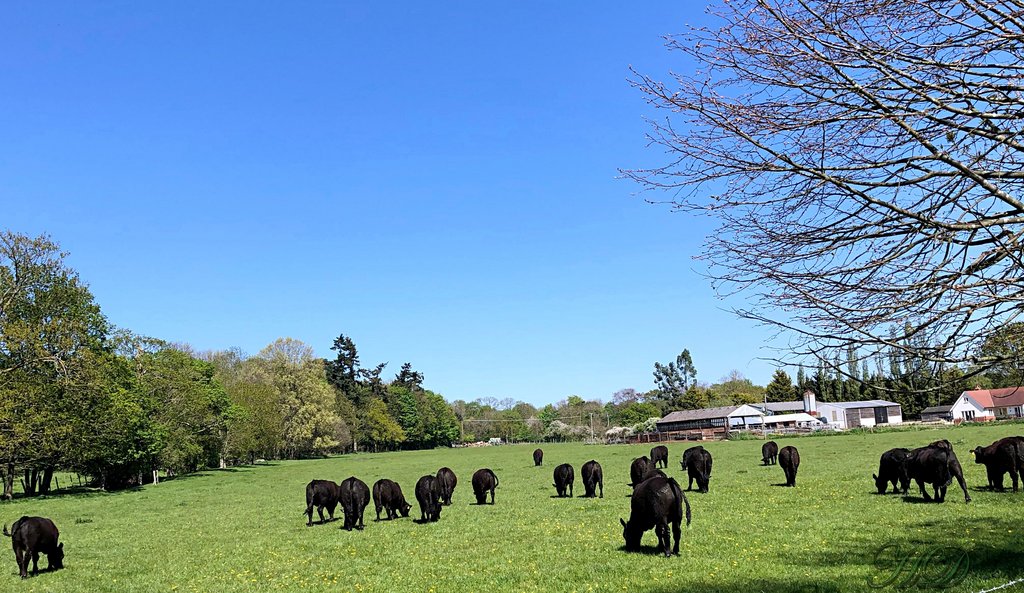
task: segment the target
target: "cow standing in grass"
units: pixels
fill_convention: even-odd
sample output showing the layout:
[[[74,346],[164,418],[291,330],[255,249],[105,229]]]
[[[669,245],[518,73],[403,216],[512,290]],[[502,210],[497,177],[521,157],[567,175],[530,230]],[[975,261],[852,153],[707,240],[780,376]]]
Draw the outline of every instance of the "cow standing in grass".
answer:
[[[986,447],[976,447],[972,452],[976,463],[985,465],[990,489],[1002,491],[1004,474],[1009,473],[1011,478],[1013,492],[1017,492],[1019,475],[1024,474],[1024,437],[1014,436],[998,440]]]
[[[890,482],[894,493],[901,493],[906,495],[909,489],[910,480],[907,471],[907,461],[910,455],[910,450],[903,448],[894,448],[883,453],[880,459],[878,474],[872,474],[878,494],[885,494]]]
[[[679,541],[681,537],[681,523],[685,513],[687,527],[691,521],[691,511],[689,503],[677,482],[672,478],[655,475],[637,485],[631,498],[631,513],[628,522],[621,519],[626,551],[640,551],[643,533],[654,528],[661,548],[666,557],[679,553]],[[673,546],[669,533],[670,524],[675,541]]]
[[[403,517],[408,517],[411,506],[406,500],[399,484],[389,479],[382,479],[375,482],[372,491],[372,496],[374,501],[377,521],[381,521],[380,514],[382,509],[384,509],[386,518],[390,520],[397,518],[399,514]]]
[[[440,498],[441,504],[447,505],[451,505],[453,493],[457,483],[457,478],[455,473],[449,467],[442,467],[436,474],[441,493]]]
[[[339,501],[344,512],[344,529],[350,531],[354,528],[358,530],[364,529],[364,511],[370,500],[370,490],[364,482],[355,477],[349,477],[340,484],[340,492]]]
[[[601,466],[596,460],[592,460],[585,463],[581,469],[581,476],[585,489],[585,494],[582,496],[592,498],[596,496],[598,489],[600,490],[600,498],[603,498],[603,471]]]
[[[953,479],[957,480],[964,493],[965,501],[969,503],[971,499],[967,490],[961,466],[950,443],[946,440],[941,440],[920,448],[912,450],[907,461],[907,470],[909,478],[917,483],[922,496],[926,500],[932,500],[925,488],[925,484],[932,484],[936,502],[944,502],[947,488]]]
[[[325,523],[324,514],[324,510],[327,509],[329,514],[330,520],[334,519],[333,515],[339,502],[340,492],[338,484],[328,480],[313,480],[306,486],[306,501],[307,507],[305,513],[308,517],[307,522],[307,526],[313,526],[312,518],[314,507],[316,508],[321,524]]]
[[[439,520],[442,506],[440,502],[441,488],[435,475],[425,475],[418,480],[415,487],[415,495],[421,510],[421,522],[435,522]]]
[[[541,466],[543,461],[543,450],[539,448],[534,450],[533,455],[533,459],[535,466]]]
[[[779,463],[784,471],[786,482],[786,486],[795,488],[797,472],[800,464],[800,456],[798,450],[792,446],[787,446],[782,448],[779,454]]]
[[[667,446],[663,445],[659,445],[652,448],[650,452],[650,459],[654,467],[654,468],[663,467],[668,468],[669,452]]]
[[[571,464],[565,463],[556,467],[553,474],[554,481],[553,485],[556,489],[558,497],[563,497],[567,495],[572,498],[573,483],[574,481],[574,470]]]
[[[487,493],[490,492],[490,504],[494,505],[494,498],[495,490],[498,485],[498,478],[490,468],[483,468],[474,473],[471,480],[473,491],[478,505],[483,505],[486,501]]]
[[[684,453],[681,462],[682,469],[687,471],[689,482],[687,490],[692,490],[694,481],[697,481],[698,492],[706,494],[709,490],[709,482],[711,475],[713,462],[711,454],[702,446],[698,445],[687,449]]]
[[[648,457],[643,456],[632,460],[630,468],[630,477],[631,481],[628,485],[634,488],[645,479],[650,472],[655,471],[655,468]]]
[[[64,551],[63,544],[58,542],[59,532],[53,521],[47,518],[24,516],[14,522],[9,533],[5,524],[3,528],[3,535],[11,538],[21,579],[27,578],[29,561],[32,561],[32,575],[38,574],[38,559],[40,553],[46,554],[48,561],[48,570],[55,570],[63,568]]]
[[[777,443],[773,441],[768,441],[763,444],[761,449],[762,453],[762,462],[765,466],[777,463],[777,459],[779,451],[779,448]]]

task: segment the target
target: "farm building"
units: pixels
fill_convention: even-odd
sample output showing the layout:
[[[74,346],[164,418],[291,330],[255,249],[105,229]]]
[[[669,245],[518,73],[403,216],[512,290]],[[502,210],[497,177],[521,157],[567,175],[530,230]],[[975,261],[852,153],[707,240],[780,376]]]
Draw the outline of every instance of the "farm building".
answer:
[[[1022,411],[1024,407],[1024,387],[1012,387],[1007,388],[988,390],[983,389],[964,391],[951,406],[951,416],[954,421],[989,420],[1000,418],[1019,418],[1023,416]]]
[[[668,438],[723,438],[732,430],[749,428],[753,425],[760,425],[762,412],[753,406],[744,404],[739,406],[730,406],[676,411],[670,413],[657,422],[658,433],[667,433]]]
[[[883,400],[866,400],[864,401],[840,402],[823,402],[818,404],[818,414],[836,428],[845,429],[859,427],[869,427],[879,425],[885,425],[902,424],[902,410],[900,404]]]
[[[939,420],[952,421],[952,405],[944,405],[942,406],[933,406],[923,409],[920,414],[922,421],[935,421]]]

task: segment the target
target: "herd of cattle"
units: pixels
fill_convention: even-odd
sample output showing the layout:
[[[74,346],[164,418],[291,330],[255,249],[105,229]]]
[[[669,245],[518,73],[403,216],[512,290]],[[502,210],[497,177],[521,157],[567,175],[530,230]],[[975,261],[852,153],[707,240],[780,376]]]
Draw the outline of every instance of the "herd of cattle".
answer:
[[[678,554],[682,520],[691,523],[691,506],[679,484],[660,469],[668,467],[669,452],[667,446],[659,445],[651,449],[650,454],[633,460],[630,469],[631,502],[629,520],[621,520],[626,551],[637,551],[644,532],[654,529],[662,552],[667,556]],[[966,503],[970,501],[962,468],[950,442],[942,439],[916,449],[894,448],[881,455],[878,473],[872,476],[879,494],[885,494],[891,484],[893,492],[908,494],[911,481],[916,482],[924,499],[933,500],[926,490],[925,484],[932,485],[935,501],[943,503],[948,485],[955,479],[963,491]],[[307,527],[312,525],[314,508],[322,524],[332,519],[339,504],[344,512],[343,529],[364,529],[364,512],[372,495],[378,522],[383,509],[386,520],[409,516],[412,505],[407,502],[398,483],[388,479],[377,480],[371,489],[355,476],[338,483],[327,480],[313,480],[306,486],[306,505]],[[11,538],[21,578],[27,578],[30,560],[33,574],[37,574],[39,554],[47,555],[50,570],[63,568],[64,551],[56,525],[49,518],[24,516],[14,522],[9,532],[5,524],[2,533]],[[1024,477],[1024,436],[1002,438],[986,447],[976,447],[972,452],[976,463],[985,465],[990,489],[1002,491],[1004,475],[1010,474],[1013,492],[1018,491],[1019,477]],[[422,476],[415,485],[415,496],[421,512],[420,523],[439,521],[442,506],[450,506],[458,478],[450,468],[443,467],[435,474]],[[713,461],[710,451],[699,445],[685,449],[680,462],[689,479],[688,492],[696,483],[698,493],[708,493]],[[762,465],[781,465],[788,487],[794,487],[800,462],[799,452],[793,445],[780,448],[773,440],[762,444]],[[481,468],[473,474],[471,482],[477,505],[494,504],[499,478],[490,468]],[[603,469],[597,461],[591,460],[582,465],[581,472],[586,497],[603,497]],[[555,468],[553,476],[557,497],[572,497],[575,474],[572,464],[562,463]],[[533,453],[534,466],[543,465],[543,451],[537,448]]]

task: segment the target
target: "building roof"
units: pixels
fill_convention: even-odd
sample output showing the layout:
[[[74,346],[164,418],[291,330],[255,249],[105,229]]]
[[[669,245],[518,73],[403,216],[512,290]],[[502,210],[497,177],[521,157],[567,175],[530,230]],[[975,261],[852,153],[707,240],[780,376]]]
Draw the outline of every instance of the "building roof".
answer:
[[[1011,387],[991,390],[972,390],[963,392],[986,408],[991,408],[1024,405],[1024,387]]]
[[[804,412],[804,401],[792,401],[790,402],[770,402],[766,404],[761,403],[749,404],[753,407],[770,412]]]
[[[921,413],[922,414],[936,413],[934,414],[942,413],[947,413],[951,411],[953,405],[941,405],[935,406],[928,407],[922,410]]]
[[[843,409],[855,409],[864,408],[883,407],[900,406],[900,404],[885,400],[864,400],[862,401],[838,402],[818,402],[818,407],[827,406],[831,406]]]
[[[728,417],[730,414],[740,408],[740,406],[726,406],[720,407],[675,411],[668,414],[656,423],[684,422],[686,421]]]

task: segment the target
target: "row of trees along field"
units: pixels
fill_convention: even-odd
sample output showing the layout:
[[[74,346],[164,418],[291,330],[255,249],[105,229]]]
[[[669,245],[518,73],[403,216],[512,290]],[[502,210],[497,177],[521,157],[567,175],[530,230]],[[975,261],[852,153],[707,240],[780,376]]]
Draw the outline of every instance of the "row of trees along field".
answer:
[[[423,387],[424,376],[407,362],[391,378],[385,375],[387,363],[362,368],[355,342],[343,334],[333,342],[334,359],[317,358],[312,347],[292,338],[280,338],[252,357],[237,350],[206,352],[117,329],[106,320],[88,288],[65,262],[58,245],[46,236],[32,238],[6,231],[0,233],[0,469],[4,498],[12,497],[16,479],[28,495],[50,491],[56,471],[71,471],[88,477],[97,486],[112,489],[156,480],[159,470],[176,475],[207,467],[264,459],[293,458],[366,450],[434,447],[498,437],[506,440],[559,441],[601,437],[616,426],[632,432],[654,431],[653,420],[673,410],[797,399],[809,388],[824,402],[883,397],[900,402],[909,415],[930,404],[947,403],[967,386],[997,387],[1020,384],[1021,369],[1011,365],[994,366],[977,375],[956,366],[930,365],[896,347],[890,356],[862,361],[851,348],[845,360],[797,369],[795,381],[781,368],[765,388],[734,371],[715,383],[700,382],[689,349],[667,364],[654,363],[654,390],[623,389],[614,393],[607,403],[575,396],[539,408],[510,398],[446,402],[442,396]],[[990,336],[982,346],[985,355],[1003,356],[1022,349],[1024,324],[1009,324]]]

